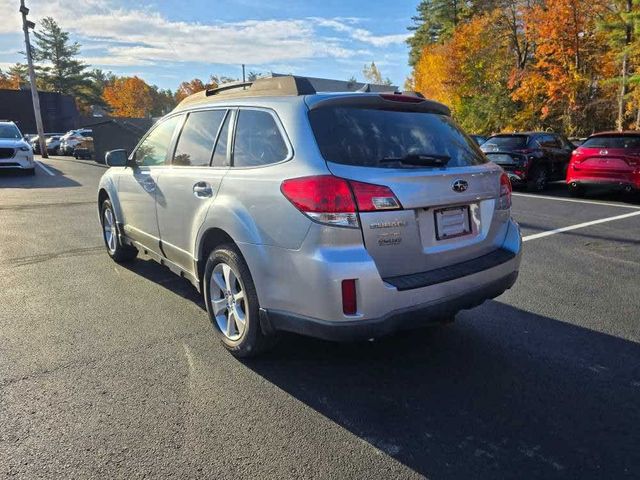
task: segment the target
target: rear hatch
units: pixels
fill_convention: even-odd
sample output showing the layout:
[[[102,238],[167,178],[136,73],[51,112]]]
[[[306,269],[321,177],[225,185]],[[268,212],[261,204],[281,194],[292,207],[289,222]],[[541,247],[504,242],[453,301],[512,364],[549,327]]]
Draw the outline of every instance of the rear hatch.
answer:
[[[574,171],[583,175],[594,178],[627,180],[634,172],[640,163],[640,135],[622,134],[611,134],[591,137],[575,151],[572,158]]]
[[[364,101],[358,105],[341,105],[335,102],[326,106],[312,106],[309,117],[319,148],[332,174],[349,180],[388,187],[399,202],[401,208],[360,213],[360,223],[365,245],[383,278],[427,271],[456,264],[485,255],[499,248],[504,238],[509,214],[495,209],[500,187],[501,169],[488,162],[473,140],[466,136],[445,113],[400,107],[391,101],[369,105]]]

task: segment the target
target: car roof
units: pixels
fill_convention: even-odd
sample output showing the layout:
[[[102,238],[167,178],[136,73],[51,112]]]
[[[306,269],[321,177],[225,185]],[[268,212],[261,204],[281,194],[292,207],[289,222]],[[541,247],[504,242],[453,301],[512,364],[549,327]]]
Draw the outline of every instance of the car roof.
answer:
[[[558,133],[554,132],[532,131],[524,131],[522,132],[505,132],[493,135],[490,137],[507,136],[524,136],[545,135],[543,134],[552,135],[559,135]]]
[[[279,76],[259,79],[252,82],[236,82],[223,85],[217,88],[201,91],[187,97],[179,103],[173,112],[178,112],[206,106],[244,105],[249,106],[272,106],[278,103],[294,103],[305,104],[310,110],[323,105],[360,106],[384,107],[390,109],[403,109],[434,112],[446,115],[451,115],[447,106],[414,94],[402,94],[393,91],[385,92],[317,92],[307,78],[295,76]]]
[[[640,136],[640,131],[603,131],[605,132],[600,132],[592,134],[589,138],[593,137],[604,136]]]

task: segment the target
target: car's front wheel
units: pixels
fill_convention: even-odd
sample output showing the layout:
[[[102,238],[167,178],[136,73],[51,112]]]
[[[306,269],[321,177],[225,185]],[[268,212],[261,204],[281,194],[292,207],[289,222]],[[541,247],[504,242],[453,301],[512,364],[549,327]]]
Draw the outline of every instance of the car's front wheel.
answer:
[[[125,245],[121,243],[118,234],[115,213],[112,205],[109,200],[105,200],[101,206],[101,220],[103,232],[103,237],[109,256],[115,261],[119,263],[130,261],[136,257],[138,252],[136,248],[129,245]]]
[[[254,284],[248,266],[236,248],[232,245],[224,245],[217,248],[209,255],[204,272],[204,286],[203,290],[208,313],[213,326],[225,348],[237,357],[249,357],[259,354],[271,346],[275,339],[273,335],[266,335],[262,330],[259,318],[259,303]]]

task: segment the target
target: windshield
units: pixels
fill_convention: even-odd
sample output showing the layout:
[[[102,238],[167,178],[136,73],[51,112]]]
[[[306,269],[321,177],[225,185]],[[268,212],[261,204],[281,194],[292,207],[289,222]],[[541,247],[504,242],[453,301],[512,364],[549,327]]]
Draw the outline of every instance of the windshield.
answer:
[[[580,146],[588,148],[640,148],[640,135],[603,135],[589,138]]]
[[[14,125],[9,124],[0,125],[0,139],[21,139],[22,136],[18,128]]]
[[[497,149],[502,150],[513,150],[526,148],[528,141],[528,136],[524,135],[500,135],[489,138],[480,148],[484,151],[489,151]]]
[[[434,158],[445,158],[447,167],[457,167],[481,164],[488,162],[477,149],[474,141],[464,134],[449,117],[437,114],[405,111],[395,111],[349,107],[326,107],[311,111],[309,115],[311,125],[320,150],[325,160],[336,163],[358,166],[390,168],[425,168],[425,164],[416,164],[416,158],[428,161]]]

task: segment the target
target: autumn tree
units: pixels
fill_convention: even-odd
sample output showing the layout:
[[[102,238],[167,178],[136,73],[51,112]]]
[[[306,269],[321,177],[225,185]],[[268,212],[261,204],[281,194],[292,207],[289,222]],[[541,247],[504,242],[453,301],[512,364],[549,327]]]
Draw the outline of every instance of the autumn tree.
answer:
[[[199,78],[195,78],[190,81],[186,81],[181,83],[175,93],[175,98],[176,102],[179,102],[190,95],[206,89],[207,88],[203,81]]]
[[[5,72],[0,69],[0,88],[17,90],[29,85],[27,66],[20,63],[16,63]]]
[[[570,134],[586,134],[598,127],[598,100],[603,93],[603,60],[606,56],[606,50],[595,29],[597,18],[605,12],[604,0],[594,0],[588,3],[581,0],[547,0],[545,4],[533,7],[526,16],[526,34],[529,41],[535,45],[535,59],[530,68],[520,74],[519,78],[512,79],[515,89],[512,98],[527,106],[522,111],[534,114],[542,125],[564,131]],[[530,123],[533,119],[520,116],[520,120]]]
[[[508,82],[513,65],[512,54],[508,38],[500,35],[497,25],[497,16],[501,13],[495,12],[491,14],[480,15],[458,27],[448,42],[426,46],[414,71],[414,88],[428,97],[446,104],[450,107],[455,118],[469,131],[476,133],[491,133],[509,127],[517,104],[511,100]]]
[[[138,118],[150,116],[153,106],[153,97],[152,88],[140,78],[135,77],[124,77],[118,78],[111,82],[104,88],[103,97],[110,110],[113,115],[117,116]]]

